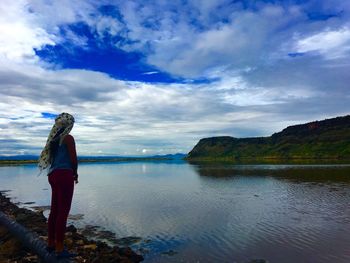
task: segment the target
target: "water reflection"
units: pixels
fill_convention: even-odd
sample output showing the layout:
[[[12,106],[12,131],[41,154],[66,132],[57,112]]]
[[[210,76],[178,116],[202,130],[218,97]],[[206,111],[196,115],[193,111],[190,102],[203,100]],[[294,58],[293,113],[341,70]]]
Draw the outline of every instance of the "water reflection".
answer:
[[[193,165],[194,169],[198,174],[203,189],[211,196],[217,196],[216,200],[221,199],[225,200],[224,204],[217,201],[216,205],[221,205],[223,210],[231,208],[229,228],[224,228],[226,232],[220,234],[218,239],[229,243],[229,247],[236,252],[236,257],[245,260],[243,255],[252,253],[263,257],[273,262],[293,262],[293,257],[295,262],[350,262],[350,252],[345,245],[347,238],[343,232],[349,233],[350,215],[349,203],[350,199],[350,167],[346,165],[325,166],[321,165],[277,165]],[[239,243],[231,243],[237,239]],[[231,201],[231,205],[226,204]],[[229,232],[233,236],[228,236]]]
[[[270,176],[275,178],[292,180],[298,182],[337,182],[350,183],[350,165],[229,165],[225,166],[219,165],[193,165],[194,169],[200,176],[218,178],[232,178],[236,176]]]
[[[97,225],[116,234],[118,238],[128,236],[141,236],[144,241],[138,246],[148,251],[145,262],[247,262],[260,257],[272,262],[350,262],[350,252],[348,248],[350,241],[350,190],[349,186],[350,166],[243,165],[195,165],[184,163],[140,162],[136,163],[83,164],[80,168],[81,179],[75,190],[72,210],[72,214],[84,214],[80,223]],[[0,167],[0,184],[2,189],[11,189],[10,196],[24,202],[35,201],[37,205],[48,205],[50,198],[46,177],[36,177],[36,168],[32,166]]]

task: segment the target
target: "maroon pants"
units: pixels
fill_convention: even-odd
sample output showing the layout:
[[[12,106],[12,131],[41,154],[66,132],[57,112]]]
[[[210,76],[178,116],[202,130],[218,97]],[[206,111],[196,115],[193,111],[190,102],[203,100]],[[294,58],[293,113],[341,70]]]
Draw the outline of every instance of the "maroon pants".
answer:
[[[51,209],[50,214],[48,220],[48,243],[52,245],[55,244],[61,244],[63,243],[66,227],[67,219],[70,209],[73,195],[74,185],[73,171],[66,169],[58,169],[49,174],[48,179],[52,189],[51,205]]]

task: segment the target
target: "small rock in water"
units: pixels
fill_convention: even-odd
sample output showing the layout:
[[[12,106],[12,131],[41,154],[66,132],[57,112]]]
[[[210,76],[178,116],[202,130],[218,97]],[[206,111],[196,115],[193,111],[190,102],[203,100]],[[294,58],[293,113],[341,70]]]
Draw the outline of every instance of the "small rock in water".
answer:
[[[149,249],[141,248],[139,248],[138,251],[140,254],[147,254],[151,251]]]
[[[51,209],[51,206],[32,206],[31,208],[35,210],[35,211],[42,212],[46,211]]]
[[[107,239],[113,239],[114,241],[115,237],[115,234],[113,232],[106,230],[102,230],[97,232],[97,236],[96,237],[98,238],[105,239],[109,240]]]
[[[169,250],[169,251],[162,252],[161,254],[165,255],[172,256],[176,254],[177,254],[177,252],[173,250]]]
[[[116,240],[117,244],[122,245],[126,245],[128,246],[139,242],[143,239],[139,237],[135,237],[131,236],[132,237],[127,237],[121,238]]]
[[[268,263],[268,261],[263,259],[254,259],[248,262],[249,263]]]
[[[332,187],[330,188],[329,189],[330,192],[336,191],[339,191],[339,189],[335,187]]]
[[[35,202],[24,202],[23,204],[27,205],[31,204],[35,204]]]
[[[74,215],[70,215],[69,214],[68,219],[73,220],[79,220],[83,219],[84,215],[85,214],[76,214]]]
[[[94,236],[96,233],[96,232],[99,228],[98,226],[88,225],[85,226],[85,227],[81,229],[81,233],[84,235],[90,236]]]
[[[13,190],[0,190],[0,193],[3,194],[8,193],[6,192],[11,192]]]

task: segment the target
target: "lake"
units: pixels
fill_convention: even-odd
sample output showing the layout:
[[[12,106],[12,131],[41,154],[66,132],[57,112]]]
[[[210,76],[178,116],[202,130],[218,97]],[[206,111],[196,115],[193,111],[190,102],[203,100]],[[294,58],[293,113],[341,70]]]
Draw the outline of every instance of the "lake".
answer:
[[[79,166],[80,183],[76,185],[71,212],[74,215],[83,215],[80,220],[71,221],[77,226],[94,225],[113,232],[119,237],[135,236],[143,239],[132,246],[135,250],[141,249],[146,262],[248,262],[258,259],[264,259],[271,262],[350,262],[350,165],[194,165],[179,161],[170,162],[83,163]],[[35,165],[0,166],[0,190],[13,190],[6,193],[15,202],[21,202],[25,207],[49,205],[51,191],[45,175],[37,176],[38,171]],[[26,202],[35,202],[35,204],[24,204]]]

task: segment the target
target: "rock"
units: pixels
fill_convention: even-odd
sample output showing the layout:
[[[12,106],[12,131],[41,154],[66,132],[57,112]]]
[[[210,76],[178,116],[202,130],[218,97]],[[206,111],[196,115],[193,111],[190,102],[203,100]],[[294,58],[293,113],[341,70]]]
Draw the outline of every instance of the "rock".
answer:
[[[130,263],[131,261],[126,257],[121,257],[119,260],[120,263]]]
[[[173,250],[170,250],[168,251],[160,253],[164,255],[172,256],[178,253],[179,252],[177,252]]]
[[[96,231],[100,228],[98,226],[88,225],[87,225],[82,229],[81,230],[81,234],[85,236],[92,237],[94,237],[96,235]]]
[[[97,244],[96,242],[98,250],[103,252],[104,253],[114,253],[112,252],[117,251],[116,249],[109,246],[104,242],[98,241],[97,240]]]
[[[98,231],[96,234],[98,235],[96,237],[98,238],[110,240],[115,240],[115,234],[113,232],[105,230],[100,230],[102,231]]]
[[[3,237],[8,233],[7,229],[1,226],[0,227],[0,239],[1,237],[0,241],[2,238]]]
[[[132,252],[131,248],[129,247],[123,247],[118,249],[120,250],[118,251],[120,255],[129,256],[127,257],[131,256]]]
[[[116,243],[120,245],[129,246],[136,243],[140,242],[143,239],[139,237],[135,237],[131,236],[130,237],[126,237],[122,238],[116,240]]]
[[[4,195],[5,197],[6,193],[13,191],[11,190],[0,190],[0,194]]]
[[[97,246],[96,244],[87,244],[89,245],[84,245],[83,248],[85,249],[96,250]]]
[[[73,240],[69,238],[66,238],[65,241],[65,245],[66,243],[67,247],[71,248],[73,245]]]
[[[78,240],[77,239],[76,244],[80,246],[84,245],[84,244],[83,240]]]
[[[84,215],[85,214],[76,214],[74,215],[70,215],[69,214],[68,219],[73,220],[79,220],[83,219]]]
[[[268,263],[268,261],[263,259],[254,259],[248,262],[249,263]]]
[[[35,204],[35,202],[24,202],[23,204],[27,205],[31,204]]]
[[[130,258],[132,262],[140,262],[144,260],[144,257],[135,253],[136,252],[132,252],[132,256]]]
[[[137,254],[133,251],[132,251],[130,247],[122,247],[121,249],[120,247],[118,251],[121,256],[125,256],[131,260],[133,262],[140,262],[144,260],[143,256]]]
[[[23,259],[27,260],[25,262],[29,261],[30,262],[38,262],[38,256],[34,255],[29,255],[31,256],[28,256]]]
[[[45,241],[49,240],[48,239],[48,237],[46,236],[38,236]]]
[[[77,233],[77,229],[74,225],[70,225],[66,228],[66,232]]]
[[[32,207],[35,211],[39,212],[43,212],[51,209],[51,206],[32,206],[31,209]]]
[[[7,256],[14,255],[18,254],[18,253],[22,248],[21,242],[16,239],[12,238],[10,238],[2,244],[1,243],[0,250],[0,255]]]

